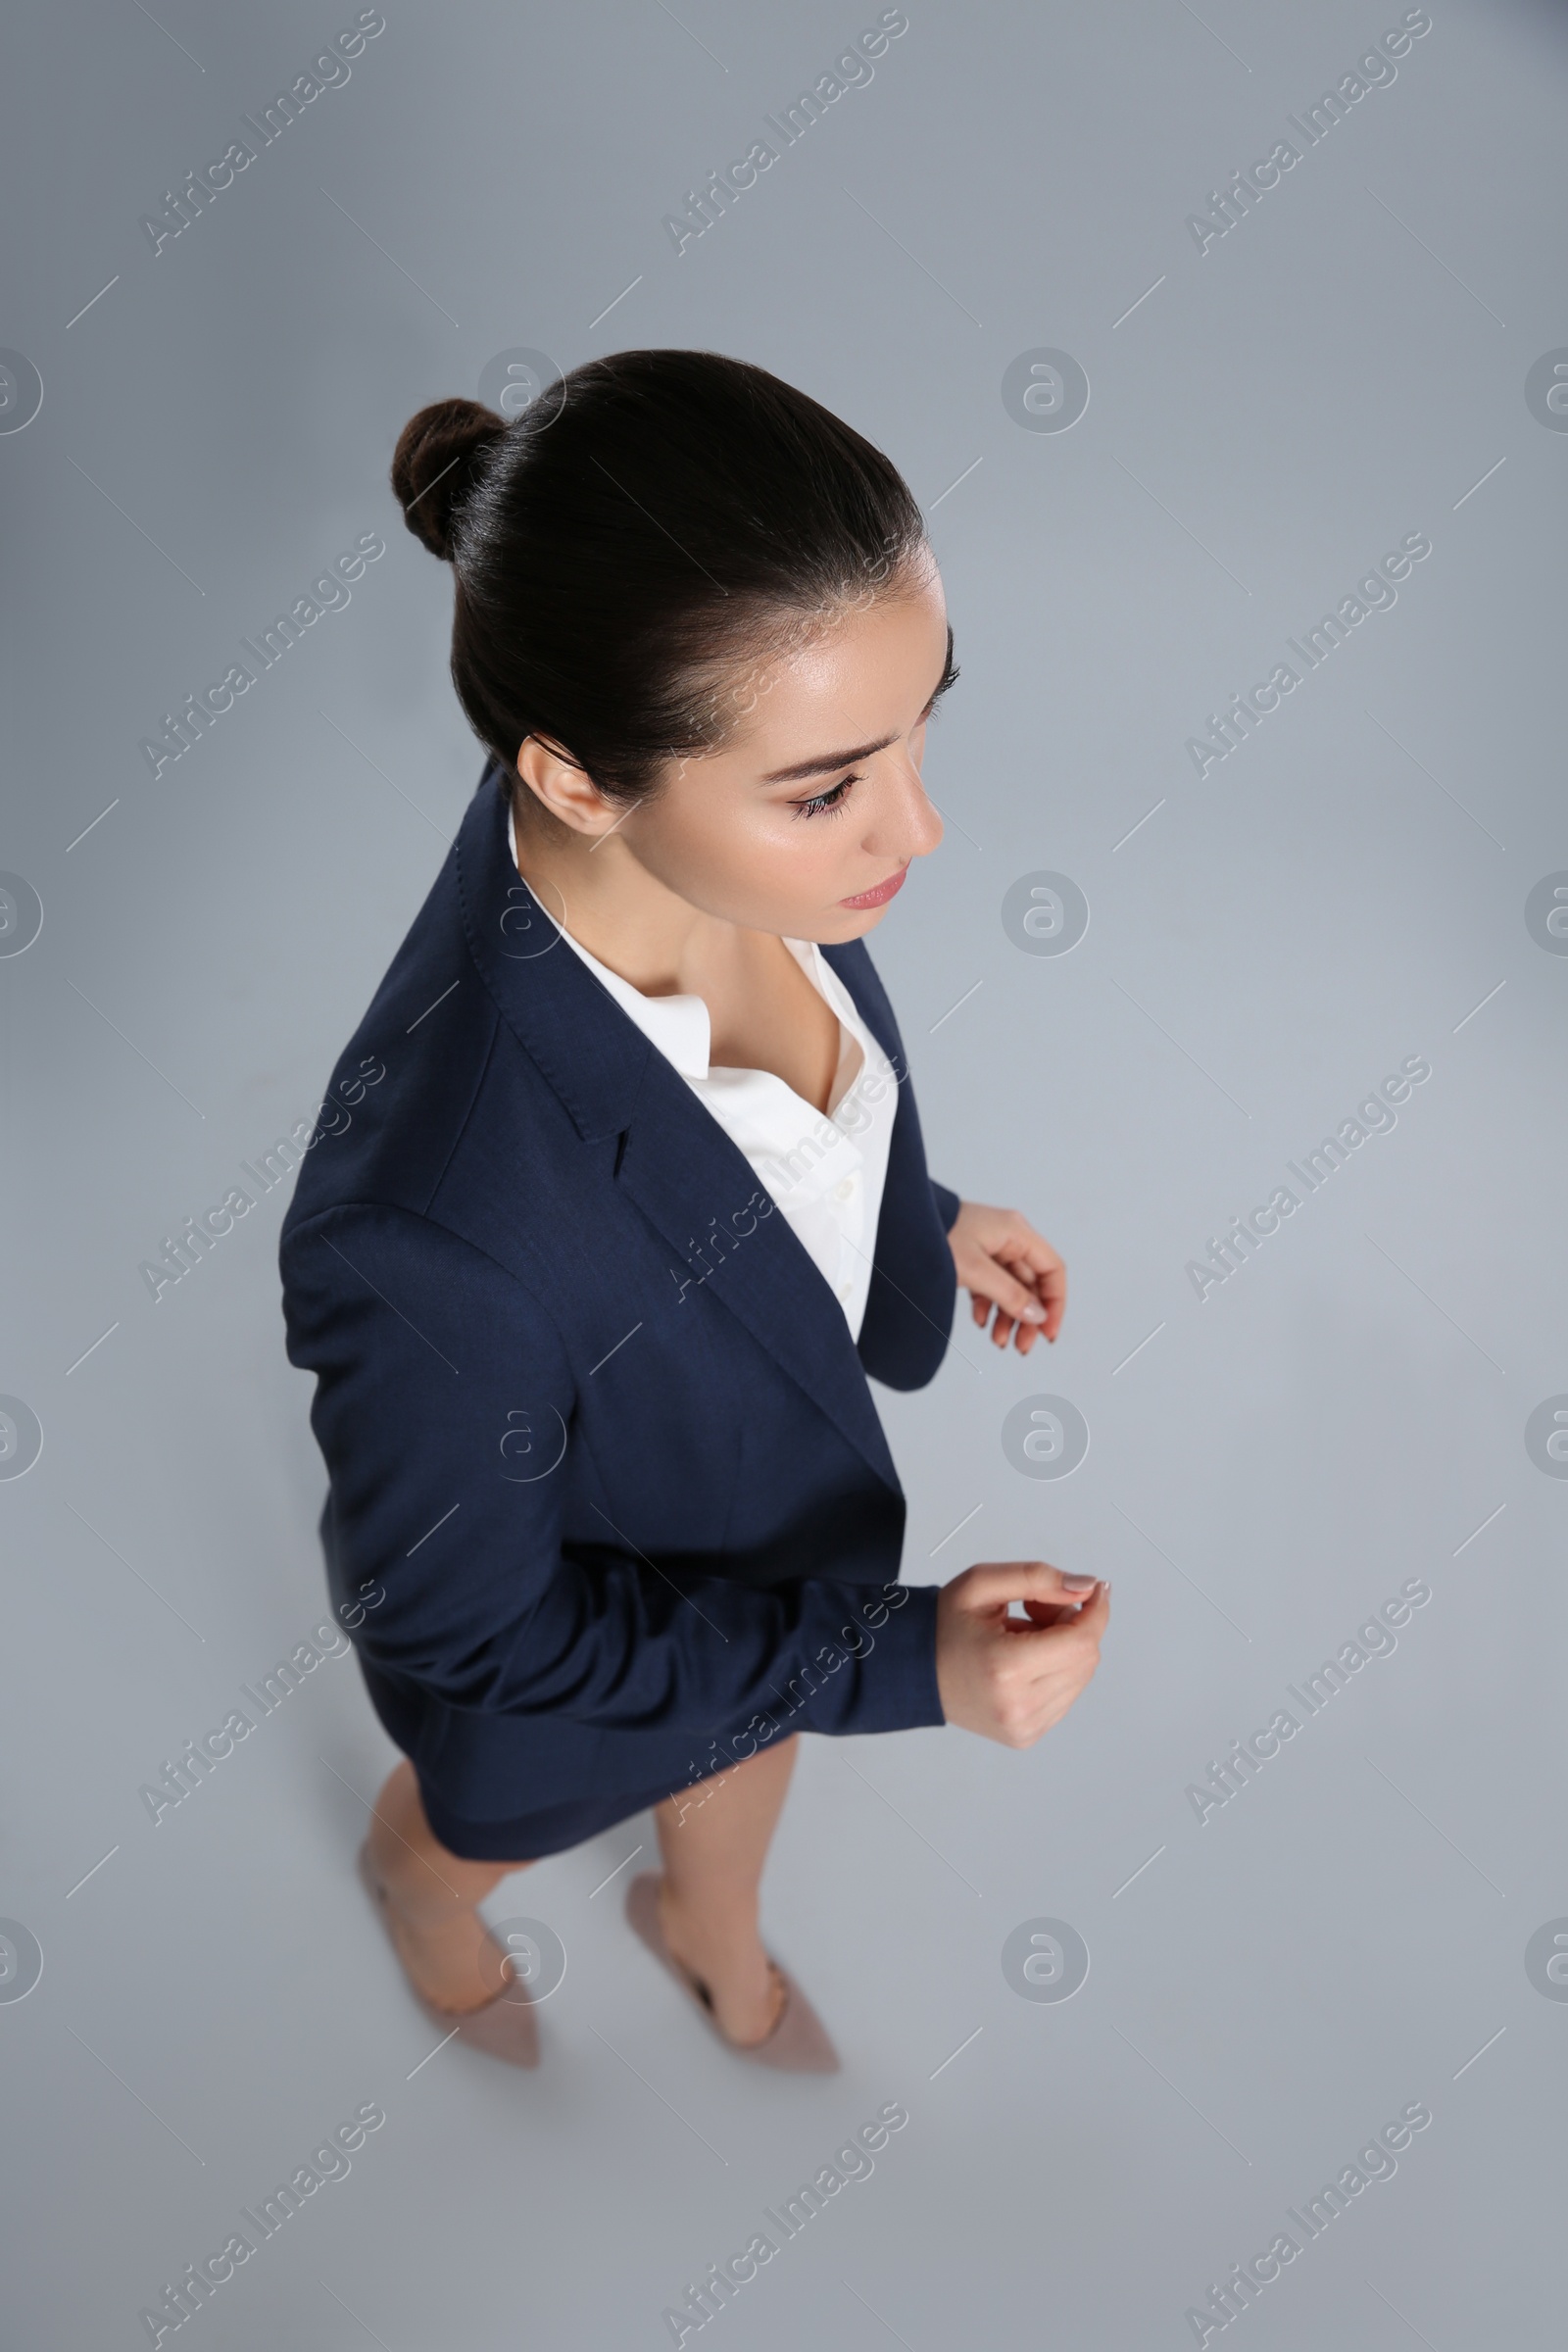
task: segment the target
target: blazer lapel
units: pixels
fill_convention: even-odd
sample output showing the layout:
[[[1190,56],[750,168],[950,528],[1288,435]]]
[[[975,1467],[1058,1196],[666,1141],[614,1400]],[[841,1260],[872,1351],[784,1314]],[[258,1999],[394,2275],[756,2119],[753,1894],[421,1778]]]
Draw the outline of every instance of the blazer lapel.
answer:
[[[656,1055],[620,1156],[618,1182],[671,1248],[676,1277],[710,1288],[857,1448],[895,1494],[902,1490],[843,1309],[832,1290],[739,1149],[662,1055]]]
[[[614,1179],[670,1248],[675,1280],[709,1288],[841,1431],[895,1494],[903,1492],[843,1309],[824,1278],[727,1133],[564,941],[512,862],[507,836],[507,783],[494,764],[486,772],[454,844],[463,919],[477,966],[507,1022],[554,1089],[584,1142],[621,1137]],[[772,1213],[760,1217],[752,1200],[759,1192]]]

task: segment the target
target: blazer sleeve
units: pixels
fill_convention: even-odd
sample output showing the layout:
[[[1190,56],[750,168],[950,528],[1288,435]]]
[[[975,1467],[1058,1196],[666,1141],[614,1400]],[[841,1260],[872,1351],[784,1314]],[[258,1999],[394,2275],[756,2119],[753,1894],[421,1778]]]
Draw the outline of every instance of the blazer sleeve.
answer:
[[[932,1178],[930,1181],[939,1215],[944,1231],[951,1232],[961,1204],[960,1196]]]
[[[666,1577],[605,1525],[605,1543],[563,1544],[576,1384],[554,1320],[511,1273],[472,1245],[414,1211],[373,1203],[326,1209],[284,1238],[281,1253],[289,1360],[318,1374],[310,1417],[330,1474],[336,1583],[350,1595],[378,1581],[386,1596],[355,1631],[364,1658],[457,1707],[503,1714],[562,1714],[591,1726],[708,1733],[776,1705],[778,1690],[812,1668],[803,1723],[826,1734],[871,1733],[944,1722],[935,1670],[936,1587],[878,1586],[809,1577],[760,1590],[717,1576]]]

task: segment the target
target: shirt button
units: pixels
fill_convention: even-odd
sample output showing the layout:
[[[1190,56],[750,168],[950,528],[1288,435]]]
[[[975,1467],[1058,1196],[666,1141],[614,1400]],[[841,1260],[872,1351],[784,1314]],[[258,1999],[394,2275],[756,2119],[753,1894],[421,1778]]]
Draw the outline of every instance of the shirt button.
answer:
[[[839,1286],[836,1296],[841,1303],[847,1302],[850,1297],[853,1286],[849,1282]]]
[[[848,1200],[852,1195],[855,1184],[855,1178],[851,1176],[839,1181],[834,1188],[834,1197],[840,1200]]]

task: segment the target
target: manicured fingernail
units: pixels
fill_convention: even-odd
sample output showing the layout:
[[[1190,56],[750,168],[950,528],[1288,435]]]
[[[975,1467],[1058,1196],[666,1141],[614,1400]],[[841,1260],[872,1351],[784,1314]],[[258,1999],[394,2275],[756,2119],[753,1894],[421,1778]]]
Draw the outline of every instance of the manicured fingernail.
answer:
[[[1069,1575],[1062,1578],[1063,1589],[1075,1592],[1092,1590],[1096,1582],[1093,1577],[1077,1575]]]
[[[1045,1310],[1037,1305],[1028,1305],[1022,1311],[1022,1320],[1031,1323],[1039,1323],[1045,1321]]]

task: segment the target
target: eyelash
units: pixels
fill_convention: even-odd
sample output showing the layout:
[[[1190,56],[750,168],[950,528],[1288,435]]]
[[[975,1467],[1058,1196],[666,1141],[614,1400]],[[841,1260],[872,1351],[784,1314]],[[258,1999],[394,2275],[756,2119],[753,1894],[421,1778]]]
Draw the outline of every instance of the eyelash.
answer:
[[[810,817],[831,814],[839,811],[851,786],[860,778],[852,774],[821,794],[805,801],[792,803],[795,815]]]
[[[790,804],[796,816],[815,817],[839,812],[851,786],[861,779],[856,774],[852,774],[824,792],[808,799]],[[926,721],[935,713],[942,693],[951,680],[944,680],[922,716]]]

